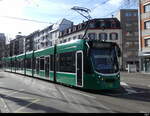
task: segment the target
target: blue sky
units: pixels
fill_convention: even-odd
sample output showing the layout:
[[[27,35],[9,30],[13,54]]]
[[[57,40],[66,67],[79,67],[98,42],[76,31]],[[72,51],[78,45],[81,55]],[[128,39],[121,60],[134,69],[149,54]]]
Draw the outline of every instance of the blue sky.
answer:
[[[78,13],[70,9],[74,6],[77,6],[89,8],[91,11],[90,15],[94,18],[111,17],[110,13],[118,10],[121,6],[124,0],[0,0],[0,32],[3,32],[10,36],[15,36],[18,32],[22,32],[22,34],[26,35],[36,30],[41,29],[45,27],[50,25],[50,23],[55,23],[60,20],[60,19],[65,18],[72,21],[76,24],[80,23],[81,22],[86,19],[78,14]],[[19,20],[15,19],[16,17],[21,19],[26,19],[35,20],[43,22],[49,22],[47,23],[41,23],[23,20]],[[105,4],[102,3],[106,2],[105,3]]]

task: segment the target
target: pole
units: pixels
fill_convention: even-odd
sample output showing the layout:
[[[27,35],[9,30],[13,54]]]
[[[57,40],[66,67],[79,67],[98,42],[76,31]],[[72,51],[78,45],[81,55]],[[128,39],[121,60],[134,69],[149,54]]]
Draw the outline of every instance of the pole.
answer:
[[[90,11],[91,13],[90,9],[89,9],[82,7],[74,6],[74,7],[70,9],[74,10],[82,16],[88,20],[85,28],[85,32],[82,38],[83,39],[84,39],[87,33],[88,28],[90,23],[90,19],[92,19],[92,18],[89,13]],[[88,14],[87,15],[87,16],[83,14],[83,12]]]

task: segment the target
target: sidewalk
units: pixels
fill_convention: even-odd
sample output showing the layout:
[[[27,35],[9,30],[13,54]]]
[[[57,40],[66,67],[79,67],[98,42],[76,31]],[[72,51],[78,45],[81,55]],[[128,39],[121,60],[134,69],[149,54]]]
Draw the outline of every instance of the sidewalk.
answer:
[[[150,79],[150,74],[146,73],[138,72],[134,72],[130,73],[126,72],[120,72],[121,76],[125,77],[123,76],[127,77],[134,78],[142,78],[147,79],[145,78]]]

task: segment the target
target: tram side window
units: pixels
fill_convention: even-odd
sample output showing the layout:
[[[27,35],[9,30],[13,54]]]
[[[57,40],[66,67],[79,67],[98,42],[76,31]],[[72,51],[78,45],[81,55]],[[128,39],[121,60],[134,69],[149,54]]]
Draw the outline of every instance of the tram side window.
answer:
[[[31,58],[27,58],[29,59],[26,59],[26,68],[31,69],[32,65],[31,66],[32,63]]]
[[[17,70],[21,69],[20,68],[20,60],[17,60]]]
[[[12,61],[12,66],[14,69],[14,61]]]
[[[23,60],[20,60],[20,68],[22,71],[23,67]]]
[[[54,71],[54,56],[52,55],[50,55],[50,70],[53,71]]]
[[[40,60],[40,70],[44,70],[44,57],[41,57]]]
[[[32,68],[35,69],[36,69],[36,58],[33,58],[32,61],[32,66],[33,64]]]
[[[17,62],[18,63],[16,59],[14,62],[14,66],[16,70],[17,68],[17,64],[18,66]]]
[[[16,68],[18,71],[19,67],[19,60],[16,60]]]
[[[75,73],[75,53],[73,52],[67,52],[69,53],[64,53],[60,54],[59,61],[59,71],[64,72]]]
[[[18,69],[18,60],[15,60],[15,65],[17,71]]]
[[[11,61],[8,61],[8,68],[12,67],[11,66]]]

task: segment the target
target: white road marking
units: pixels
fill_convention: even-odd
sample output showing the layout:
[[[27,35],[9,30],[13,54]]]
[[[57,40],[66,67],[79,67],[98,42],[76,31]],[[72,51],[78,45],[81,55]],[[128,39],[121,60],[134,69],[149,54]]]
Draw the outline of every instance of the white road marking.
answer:
[[[5,113],[9,113],[9,110],[3,98],[1,96],[0,99],[6,111]]]
[[[124,82],[120,82],[121,85],[124,86],[130,86],[128,84]]]
[[[139,113],[146,113],[148,112],[143,111],[139,111]]]
[[[64,94],[66,93],[62,92],[64,91],[58,90],[68,102],[73,108],[79,110],[77,105],[76,105],[73,103],[72,102],[69,98],[70,97],[66,97],[68,96]],[[59,89],[58,87],[57,89]]]
[[[25,106],[21,107],[18,109],[13,112],[16,113],[17,113],[31,105],[38,102],[39,101],[41,100],[39,99],[37,99],[33,101]]]
[[[131,88],[128,89],[127,87],[126,92],[127,90],[128,94],[137,93],[139,93]]]
[[[121,82],[119,83],[123,86],[125,86],[125,91],[126,89],[128,95],[129,94],[140,93],[138,92],[131,87],[126,83],[125,82]]]
[[[17,91],[11,93],[5,96],[7,97],[12,95],[16,93],[18,93],[22,91],[24,91],[24,89],[19,89],[21,90]]]

